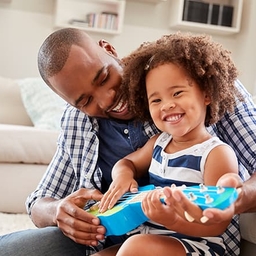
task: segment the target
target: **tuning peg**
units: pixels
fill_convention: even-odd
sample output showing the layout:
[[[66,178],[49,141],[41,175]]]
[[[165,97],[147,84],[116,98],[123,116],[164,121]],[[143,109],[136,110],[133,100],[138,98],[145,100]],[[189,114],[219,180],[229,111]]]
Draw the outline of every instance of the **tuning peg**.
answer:
[[[190,192],[188,195],[189,200],[191,201],[195,201],[197,198],[197,197],[194,193]]]
[[[182,185],[177,187],[174,185],[170,186],[173,188],[176,188],[180,190],[184,190],[188,187],[184,184]]]
[[[221,186],[217,186],[217,194],[220,194],[224,192],[225,190],[225,188]]]
[[[214,200],[215,199],[211,198],[209,194],[206,194],[205,197],[205,203],[208,204],[213,202]]]
[[[200,192],[204,192],[208,190],[208,188],[203,184],[199,184]]]

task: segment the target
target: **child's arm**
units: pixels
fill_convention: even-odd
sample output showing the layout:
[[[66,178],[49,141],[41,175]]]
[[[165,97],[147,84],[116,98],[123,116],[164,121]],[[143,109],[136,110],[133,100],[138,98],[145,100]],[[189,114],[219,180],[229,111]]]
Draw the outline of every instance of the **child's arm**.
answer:
[[[108,190],[104,195],[101,201],[99,208],[100,211],[103,212],[113,207],[119,198],[125,193],[129,191],[132,192],[137,192],[138,186],[136,179],[143,177],[148,171],[151,162],[153,149],[155,141],[158,136],[156,135],[147,142],[143,147],[132,153],[128,155],[124,158],[118,161],[114,166],[112,170],[112,176],[113,180]]]
[[[212,225],[207,225],[199,223],[195,223],[186,221],[182,216],[184,216],[184,209],[174,200],[172,200],[172,189],[166,187],[164,190],[167,197],[165,201],[166,205],[159,203],[159,195],[157,191],[152,192],[143,202],[142,206],[145,213],[150,219],[159,223],[171,230],[188,235],[195,236],[215,236],[220,234],[224,232],[231,220],[224,221],[220,223],[216,223]],[[232,149],[228,146],[224,145],[220,145],[213,149],[209,154],[205,165],[204,178],[204,184],[208,186],[211,185],[216,185],[218,180],[223,174],[228,173],[238,173],[238,168],[237,159]]]

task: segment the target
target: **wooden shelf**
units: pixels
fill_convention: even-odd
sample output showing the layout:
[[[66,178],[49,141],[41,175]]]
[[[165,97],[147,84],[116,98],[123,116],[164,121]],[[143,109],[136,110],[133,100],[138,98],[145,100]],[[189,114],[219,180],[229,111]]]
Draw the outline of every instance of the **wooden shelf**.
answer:
[[[122,31],[123,23],[125,8],[125,0],[60,0],[56,0],[55,13],[55,23],[54,21],[56,27],[71,27],[83,29],[87,31],[99,33],[116,34],[120,34]]]
[[[168,0],[125,0],[128,2],[139,2],[150,3],[157,4],[162,2],[166,2]]]

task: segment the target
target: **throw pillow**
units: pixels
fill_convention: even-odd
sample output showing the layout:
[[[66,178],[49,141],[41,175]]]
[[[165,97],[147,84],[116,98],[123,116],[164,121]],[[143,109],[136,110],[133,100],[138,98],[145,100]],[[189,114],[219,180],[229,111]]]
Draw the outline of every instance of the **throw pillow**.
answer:
[[[22,100],[25,107],[29,116],[35,127],[42,129],[59,130],[60,128],[60,121],[66,104],[64,100],[61,98],[48,87],[42,78],[27,78],[23,79],[16,80],[20,88]]]

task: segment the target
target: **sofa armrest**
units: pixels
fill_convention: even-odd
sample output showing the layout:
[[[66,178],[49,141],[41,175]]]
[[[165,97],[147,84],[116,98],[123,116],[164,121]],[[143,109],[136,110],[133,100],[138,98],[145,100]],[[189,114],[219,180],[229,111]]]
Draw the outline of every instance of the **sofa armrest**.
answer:
[[[256,213],[243,213],[241,214],[240,215],[240,230],[242,238],[254,244],[256,244]]]
[[[23,103],[22,100],[19,86],[16,80],[7,78],[0,77],[0,123],[5,124],[12,124],[29,126],[33,126],[33,125],[30,118],[27,113]]]

